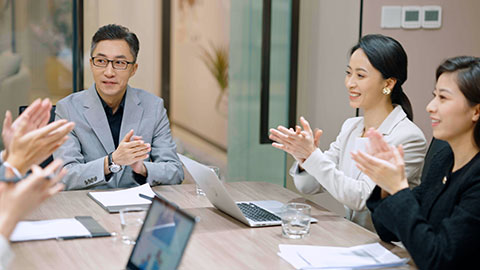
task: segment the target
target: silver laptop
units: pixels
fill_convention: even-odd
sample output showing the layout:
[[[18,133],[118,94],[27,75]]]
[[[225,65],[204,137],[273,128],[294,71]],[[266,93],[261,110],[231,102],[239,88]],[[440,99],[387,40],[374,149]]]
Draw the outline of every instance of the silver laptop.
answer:
[[[280,214],[282,210],[283,203],[274,200],[260,201],[235,202],[227,191],[222,183],[214,172],[206,166],[199,163],[179,154],[181,160],[196,182],[205,193],[210,202],[217,208],[223,212],[252,227],[270,226],[281,225],[281,221]]]

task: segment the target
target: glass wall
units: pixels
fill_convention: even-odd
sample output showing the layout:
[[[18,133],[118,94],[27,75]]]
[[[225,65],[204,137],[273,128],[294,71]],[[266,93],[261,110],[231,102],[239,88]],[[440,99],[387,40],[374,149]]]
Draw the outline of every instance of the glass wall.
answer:
[[[262,1],[252,0],[250,1],[232,1],[231,14],[231,34],[230,51],[230,85],[228,129],[228,181],[265,181],[281,185],[285,185],[286,154],[282,151],[275,149],[268,143],[260,144],[260,106],[262,43],[262,16],[264,8]],[[270,55],[268,127],[275,127],[279,125],[288,126],[289,77],[290,65],[291,0],[271,0],[271,38]]]
[[[230,23],[231,3],[235,1],[225,0],[191,1],[171,0],[171,6],[170,77],[171,81],[170,85],[171,93],[169,116],[172,124],[172,133],[177,142],[178,151],[193,158],[202,163],[219,167],[223,178],[227,177],[227,134],[229,85],[228,81],[230,30]]]
[[[37,97],[49,97],[54,104],[60,99],[73,92],[73,51],[74,33],[73,16],[74,6],[78,1],[66,0],[5,0],[0,2],[0,113],[10,109],[15,117],[18,113],[18,106],[27,105]]]

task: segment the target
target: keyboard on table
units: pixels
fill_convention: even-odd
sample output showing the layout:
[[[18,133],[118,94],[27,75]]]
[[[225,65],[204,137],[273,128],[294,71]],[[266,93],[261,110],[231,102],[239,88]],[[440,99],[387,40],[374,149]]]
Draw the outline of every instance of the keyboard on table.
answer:
[[[237,203],[238,206],[242,212],[245,216],[246,217],[252,220],[257,222],[272,221],[280,221],[281,219],[280,217],[262,208],[261,208],[254,204],[250,203]]]

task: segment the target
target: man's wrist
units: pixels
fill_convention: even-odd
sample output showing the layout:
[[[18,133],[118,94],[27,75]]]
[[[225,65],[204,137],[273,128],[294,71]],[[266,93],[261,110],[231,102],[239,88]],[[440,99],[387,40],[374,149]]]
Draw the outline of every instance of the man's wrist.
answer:
[[[111,156],[112,162],[113,160],[116,164],[120,164],[114,161],[117,161],[118,160],[116,155],[116,151],[114,151],[110,153],[110,158]]]
[[[145,165],[143,161],[141,161],[141,164],[133,167],[132,168],[134,172],[145,177],[147,177],[147,170]]]
[[[109,169],[108,158],[108,154],[106,157],[105,155],[104,162],[104,175],[107,175],[111,173]]]
[[[115,162],[113,158],[113,154],[115,152],[108,154],[108,165],[109,171],[113,173],[117,173],[121,171],[122,170],[122,166],[116,163]]]

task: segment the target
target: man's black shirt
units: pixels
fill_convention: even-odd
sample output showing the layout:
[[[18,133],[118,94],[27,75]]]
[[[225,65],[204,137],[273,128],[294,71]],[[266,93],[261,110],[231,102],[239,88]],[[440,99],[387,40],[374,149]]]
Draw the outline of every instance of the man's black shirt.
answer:
[[[100,99],[106,115],[109,125],[116,150],[118,148],[121,125],[123,117],[124,108],[125,104],[126,92],[125,92],[119,107],[114,114],[113,111],[97,92]],[[140,184],[146,183],[146,177],[143,176],[134,172],[133,171],[133,176],[135,181]],[[113,175],[113,173],[109,173],[111,174],[106,175],[106,181],[109,181]]]

